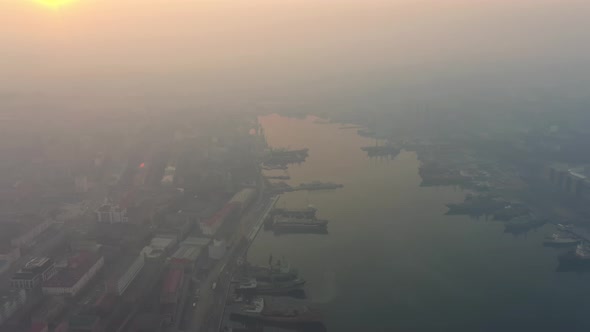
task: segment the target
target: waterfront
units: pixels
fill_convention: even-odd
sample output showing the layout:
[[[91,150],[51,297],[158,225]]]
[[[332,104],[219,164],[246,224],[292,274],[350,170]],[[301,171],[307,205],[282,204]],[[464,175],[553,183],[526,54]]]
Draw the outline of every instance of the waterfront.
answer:
[[[345,184],[343,189],[310,192],[304,191],[283,194],[276,207],[300,208],[312,203],[318,210],[318,217],[330,220],[328,235],[275,235],[271,232],[261,232],[249,252],[250,262],[266,264],[270,252],[275,257],[285,257],[308,282],[305,288],[309,300],[320,304],[326,315],[325,323],[329,331],[430,331],[437,330],[486,331],[535,330],[539,331],[572,330],[586,330],[590,325],[587,315],[590,305],[584,300],[590,293],[590,274],[555,273],[559,251],[541,246],[544,236],[554,231],[550,225],[518,237],[504,233],[504,225],[499,222],[472,219],[462,216],[445,216],[446,204],[461,202],[464,198],[464,191],[451,187],[420,187],[417,156],[413,153],[403,151],[394,159],[370,159],[360,148],[374,143],[371,139],[359,137],[354,130],[341,130],[340,125],[318,123],[312,118],[302,120],[271,115],[259,118],[272,147],[309,148],[309,156],[304,164],[289,166],[290,185],[318,180]]]

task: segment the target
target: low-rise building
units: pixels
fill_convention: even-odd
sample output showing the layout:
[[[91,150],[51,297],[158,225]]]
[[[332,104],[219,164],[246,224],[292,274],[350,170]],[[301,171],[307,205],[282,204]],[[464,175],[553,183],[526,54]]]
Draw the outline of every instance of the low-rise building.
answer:
[[[104,259],[102,256],[95,253],[87,252],[81,252],[69,259],[67,267],[57,272],[57,274],[50,279],[44,282],[42,289],[44,294],[49,295],[57,295],[74,296],[80,292],[97,273],[104,265]]]
[[[11,287],[15,289],[33,289],[39,287],[44,282],[53,277],[56,273],[55,263],[52,259],[45,257],[34,258],[27,262],[24,267],[14,274],[11,280]]]
[[[145,258],[142,254],[135,256],[128,256],[121,258],[119,262],[111,269],[114,273],[109,273],[107,283],[107,288],[110,293],[117,295],[122,295],[129,286],[141,271],[145,264]]]

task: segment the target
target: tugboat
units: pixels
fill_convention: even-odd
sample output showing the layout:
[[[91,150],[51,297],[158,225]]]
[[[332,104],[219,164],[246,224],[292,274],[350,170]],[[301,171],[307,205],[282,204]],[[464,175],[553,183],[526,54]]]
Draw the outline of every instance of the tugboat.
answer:
[[[290,281],[298,279],[298,270],[291,268],[289,263],[284,265],[279,262],[274,265],[270,265],[272,261],[272,254],[269,259],[269,266],[267,267],[263,266],[259,266],[249,265],[244,268],[244,275],[248,277],[256,279],[260,281],[264,281],[268,282],[273,281]]]
[[[302,288],[306,281],[304,279],[298,278],[292,280],[286,281],[278,281],[274,280],[269,282],[265,282],[252,278],[253,279],[248,279],[241,282],[236,286],[236,292],[248,293],[253,294],[264,294],[285,295]]]
[[[320,323],[322,320],[322,315],[316,310],[309,308],[306,303],[296,300],[285,298],[256,297],[249,303],[235,306],[231,312],[231,316],[244,319],[251,319],[275,323],[301,324]]]

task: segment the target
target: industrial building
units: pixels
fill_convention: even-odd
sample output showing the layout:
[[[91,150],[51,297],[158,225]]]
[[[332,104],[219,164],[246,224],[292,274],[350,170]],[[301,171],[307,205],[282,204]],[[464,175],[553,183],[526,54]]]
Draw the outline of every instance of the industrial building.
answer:
[[[72,257],[68,261],[68,266],[65,268],[58,271],[57,274],[47,281],[44,282],[42,288],[44,294],[49,295],[57,295],[74,296],[80,292],[97,273],[104,265],[104,258],[100,255],[90,252],[82,252]]]
[[[14,274],[11,280],[11,287],[15,289],[32,289],[36,288],[46,281],[53,277],[56,273],[55,263],[52,259],[44,257],[42,258],[34,258],[27,262],[24,267]]]
[[[235,203],[227,203],[224,207],[209,218],[203,221],[199,224],[201,230],[204,235],[211,236],[215,235],[217,231],[223,224],[226,220],[233,216],[235,212],[241,208],[241,204],[233,202]]]
[[[110,293],[117,295],[122,295],[129,286],[141,271],[145,264],[145,258],[142,254],[134,256],[127,256],[119,259],[119,261],[112,270],[114,273],[108,273],[107,288]]]
[[[175,265],[167,272],[162,287],[160,295],[160,312],[166,317],[168,322],[172,322],[175,317],[181,295],[181,291],[184,280],[184,268]]]

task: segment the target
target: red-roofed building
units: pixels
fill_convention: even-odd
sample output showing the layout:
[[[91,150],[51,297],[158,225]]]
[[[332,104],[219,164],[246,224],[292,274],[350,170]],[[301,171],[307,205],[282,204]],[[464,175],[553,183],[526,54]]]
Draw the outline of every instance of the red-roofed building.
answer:
[[[235,202],[230,202],[224,206],[224,207],[209,218],[205,220],[200,223],[200,227],[203,234],[211,236],[214,235],[221,226],[233,213],[239,209],[241,205]]]
[[[179,305],[178,302],[184,279],[184,269],[179,266],[173,266],[167,273],[162,286],[160,301],[160,312],[163,316],[165,321],[169,323],[173,322]]]
[[[180,267],[175,267],[170,269],[167,274],[163,284],[160,300],[161,304],[174,304],[177,302],[180,289],[184,279],[184,270]]]
[[[62,269],[53,277],[43,283],[43,293],[49,295],[63,295],[74,296],[88,284],[88,283],[104,265],[104,258],[96,253],[90,252],[81,252],[77,255],[72,257],[68,260],[68,267]]]

